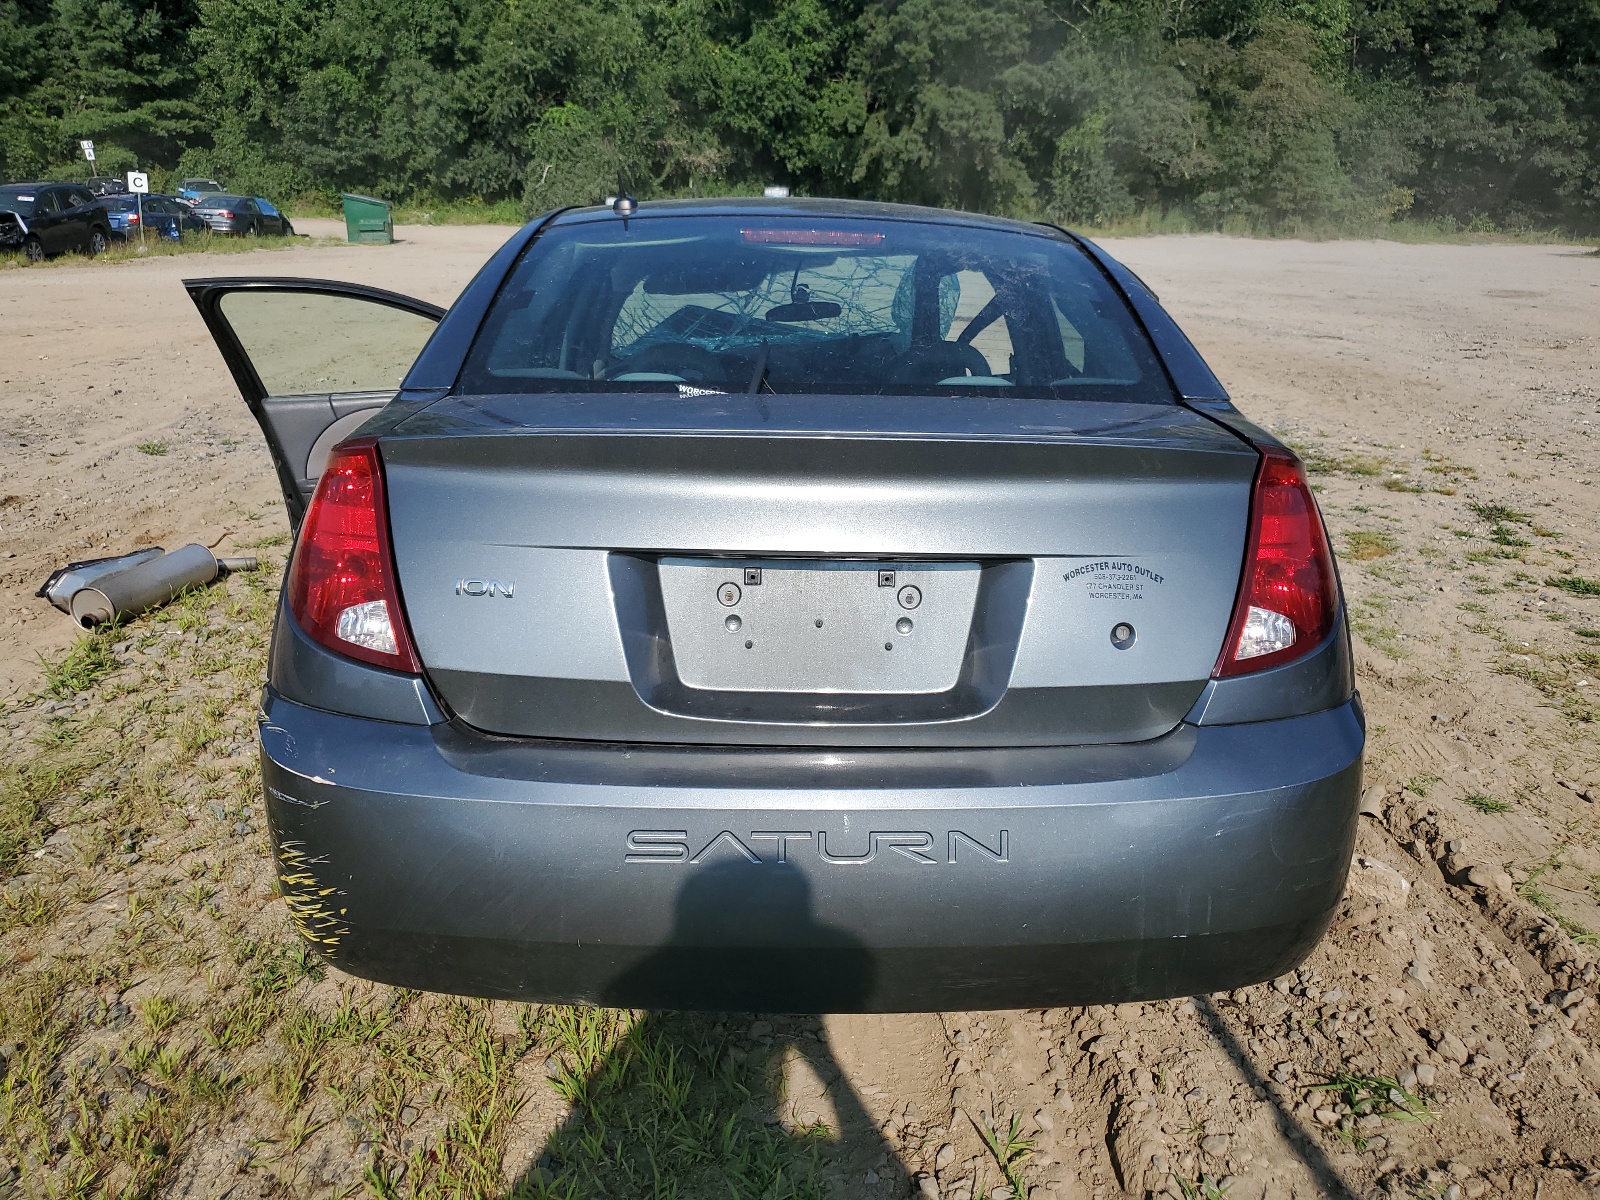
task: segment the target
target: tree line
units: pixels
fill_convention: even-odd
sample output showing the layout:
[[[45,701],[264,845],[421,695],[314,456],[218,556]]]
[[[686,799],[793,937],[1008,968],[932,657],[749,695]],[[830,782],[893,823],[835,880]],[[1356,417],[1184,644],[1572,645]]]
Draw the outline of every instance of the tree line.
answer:
[[[626,190],[640,197],[741,193],[784,183],[800,194],[870,197],[1099,225],[1157,215],[1205,226],[1269,229],[1370,225],[1403,216],[1493,227],[1600,227],[1600,0],[350,0],[0,0],[0,177],[84,176],[76,140],[94,138],[102,168],[218,175],[232,186],[286,199],[355,190],[415,203],[515,199],[529,214]]]

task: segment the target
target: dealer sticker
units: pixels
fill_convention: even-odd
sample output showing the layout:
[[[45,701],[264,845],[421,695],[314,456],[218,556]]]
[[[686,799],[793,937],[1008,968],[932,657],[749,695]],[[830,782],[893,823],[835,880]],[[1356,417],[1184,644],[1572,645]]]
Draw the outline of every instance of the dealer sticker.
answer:
[[[1147,589],[1164,583],[1164,576],[1136,563],[1116,560],[1101,560],[1079,566],[1064,574],[1063,579],[1069,583],[1082,582],[1087,591],[1088,598],[1094,600],[1135,601],[1144,600]]]

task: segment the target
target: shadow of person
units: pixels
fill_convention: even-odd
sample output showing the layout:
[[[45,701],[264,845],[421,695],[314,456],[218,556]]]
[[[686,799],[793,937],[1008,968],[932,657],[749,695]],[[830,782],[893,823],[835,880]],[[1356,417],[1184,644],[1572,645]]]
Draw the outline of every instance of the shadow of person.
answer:
[[[860,1099],[835,1058],[818,1013],[862,1011],[873,991],[873,954],[848,933],[815,920],[808,881],[792,864],[736,861],[708,865],[692,875],[676,897],[674,926],[667,941],[626,968],[604,989],[603,1002],[618,1009],[646,1009],[606,1051],[580,1064],[582,1038],[564,1034],[564,1025],[604,1019],[600,1010],[553,1010],[560,1070],[578,1069],[556,1083],[575,1104],[566,1124],[549,1137],[535,1165],[513,1186],[512,1197],[800,1197],[902,1198],[913,1195],[912,1177],[879,1127]]]

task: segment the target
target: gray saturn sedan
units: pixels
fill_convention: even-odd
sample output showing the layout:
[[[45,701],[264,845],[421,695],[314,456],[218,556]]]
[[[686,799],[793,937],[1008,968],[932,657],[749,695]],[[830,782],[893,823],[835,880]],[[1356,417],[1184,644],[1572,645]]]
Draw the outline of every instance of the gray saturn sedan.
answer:
[[[374,288],[310,279],[215,278],[186,284],[268,441],[296,533],[259,716],[265,796],[285,898],[299,930],[330,963],[358,976],[440,992],[621,1006],[783,1011],[915,1011],[1117,1002],[1230,989],[1279,975],[1309,953],[1341,896],[1354,838],[1364,733],[1339,582],[1317,506],[1295,454],[1246,419],[1145,284],[1094,244],[1054,227],[885,204],[802,200],[633,203],[557,211],[524,227],[490,259],[449,310]]]

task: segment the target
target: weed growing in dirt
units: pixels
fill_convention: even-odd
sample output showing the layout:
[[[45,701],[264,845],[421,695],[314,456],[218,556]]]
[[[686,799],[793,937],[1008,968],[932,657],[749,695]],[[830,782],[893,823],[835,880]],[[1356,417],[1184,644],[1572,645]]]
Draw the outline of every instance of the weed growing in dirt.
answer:
[[[1417,1122],[1429,1120],[1438,1115],[1420,1096],[1403,1087],[1395,1078],[1351,1072],[1342,1072],[1332,1076],[1323,1083],[1314,1085],[1311,1090],[1326,1092],[1339,1101],[1343,1110],[1337,1134],[1360,1151],[1366,1149],[1366,1140],[1358,1130],[1357,1121],[1371,1115],[1402,1122]]]
[[[1600,596],[1600,581],[1593,580],[1575,575],[1557,575],[1547,577],[1544,581],[1546,585],[1564,590],[1576,596]]]
[[[280,547],[288,544],[291,536],[284,530],[246,542],[238,543],[241,549],[259,549]]]
[[[1489,535],[1491,540],[1499,545],[1514,547],[1525,547],[1532,544],[1529,540],[1518,535],[1511,527],[1504,523],[1497,523],[1491,529]]]
[[[1418,494],[1433,490],[1443,492],[1447,494],[1454,494],[1454,489],[1437,488],[1431,489],[1412,482],[1400,475],[1396,474],[1384,480],[1383,486],[1387,491],[1402,493]]]
[[[1600,944],[1600,935],[1561,914],[1553,897],[1537,882],[1551,870],[1561,865],[1564,848],[1558,850],[1547,859],[1530,869],[1525,879],[1514,886],[1517,894],[1531,905],[1547,915],[1575,942],[1581,944]]]
[[[43,680],[42,694],[61,700],[70,698],[87,689],[116,667],[117,663],[112,653],[114,626],[80,637],[64,654],[56,658],[39,657]]]
[[[1466,794],[1461,801],[1483,814],[1490,815],[1499,814],[1511,811],[1514,806],[1507,802],[1483,793],[1474,793]]]
[[[1531,519],[1530,514],[1524,513],[1498,503],[1473,501],[1468,503],[1469,510],[1481,520],[1491,523],[1511,522],[1516,523],[1526,523]]]
[[[1231,1184],[1223,1184],[1213,1180],[1209,1175],[1201,1175],[1197,1180],[1191,1181],[1178,1176],[1174,1176],[1186,1200],[1225,1200],[1231,1189]]]
[[[1478,478],[1477,471],[1472,467],[1454,462],[1447,457],[1425,448],[1422,455],[1425,462],[1424,470],[1431,473],[1442,474],[1456,480]]]
[[[1366,561],[1386,556],[1398,549],[1398,542],[1391,535],[1382,532],[1357,530],[1345,533],[1347,557],[1359,561]]]
[[[167,454],[169,449],[168,444],[163,441],[148,441],[137,444],[137,451],[149,456],[163,456]]]
[[[1021,1137],[1021,1118],[1014,1115],[1004,1133],[986,1123],[973,1122],[1014,1196],[1027,1200],[1029,1189],[1020,1174],[1021,1167],[1034,1150],[1033,1141]]]
[[[1361,477],[1376,477],[1387,469],[1389,461],[1386,456],[1370,456],[1350,454],[1341,455],[1313,447],[1297,450],[1310,474],[1329,474],[1338,473]]]

